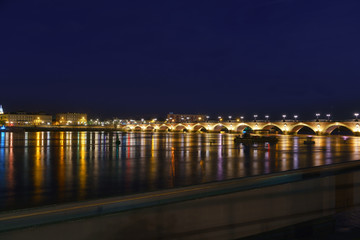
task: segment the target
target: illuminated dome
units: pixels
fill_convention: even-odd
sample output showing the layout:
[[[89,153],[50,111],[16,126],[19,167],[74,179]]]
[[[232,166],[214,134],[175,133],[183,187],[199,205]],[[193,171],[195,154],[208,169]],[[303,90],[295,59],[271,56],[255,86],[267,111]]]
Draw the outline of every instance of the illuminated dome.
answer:
[[[0,114],[4,114],[2,105],[0,105]]]

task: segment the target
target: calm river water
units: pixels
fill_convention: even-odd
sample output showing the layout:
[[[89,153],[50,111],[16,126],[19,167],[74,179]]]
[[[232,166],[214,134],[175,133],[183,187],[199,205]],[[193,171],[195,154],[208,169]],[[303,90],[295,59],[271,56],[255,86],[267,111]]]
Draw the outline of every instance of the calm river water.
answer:
[[[302,144],[307,136],[281,136],[278,144],[271,146],[246,147],[233,144],[233,134],[169,133],[117,133],[122,145],[116,146],[116,133],[100,132],[0,132],[0,211],[58,203],[143,192],[241,177],[263,174],[360,159],[360,137],[347,137],[346,141],[341,136],[314,137],[316,144],[311,147]]]

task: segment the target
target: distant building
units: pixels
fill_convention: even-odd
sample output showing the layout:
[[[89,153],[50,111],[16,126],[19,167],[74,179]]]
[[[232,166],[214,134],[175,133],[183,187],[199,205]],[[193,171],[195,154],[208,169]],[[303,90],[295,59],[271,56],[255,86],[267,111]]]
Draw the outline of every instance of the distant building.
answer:
[[[52,117],[53,116],[42,113],[32,113],[20,112],[17,112],[13,113],[4,113],[0,115],[0,121],[5,123],[6,125],[11,126],[35,125],[51,125],[52,123]]]
[[[167,116],[167,121],[172,123],[189,122],[203,122],[207,120],[207,116],[206,115],[194,114],[179,114],[169,113]]]
[[[0,105],[0,115],[3,114],[4,114],[4,113],[2,105]]]
[[[60,113],[56,114],[56,124],[61,125],[86,125],[87,123],[87,114],[83,113]]]

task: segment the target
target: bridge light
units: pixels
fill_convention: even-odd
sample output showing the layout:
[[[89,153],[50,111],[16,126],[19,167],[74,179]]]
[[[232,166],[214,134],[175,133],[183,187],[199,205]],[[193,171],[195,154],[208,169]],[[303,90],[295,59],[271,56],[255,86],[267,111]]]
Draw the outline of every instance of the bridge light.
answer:
[[[359,121],[358,120],[359,113],[354,113],[355,118],[356,117],[355,121]]]
[[[315,116],[316,114],[316,121],[319,121],[320,113],[316,113]]]
[[[268,121],[269,117],[269,115],[265,115],[266,120]]]
[[[244,119],[244,117],[242,116],[240,116],[241,121],[245,120]]]
[[[232,116],[228,116],[230,123],[231,121]]]
[[[286,120],[286,115],[285,114],[283,115],[282,116],[284,123]]]
[[[298,115],[294,115],[295,122],[296,120],[297,122]]]
[[[254,120],[256,123],[256,117],[257,119],[258,115],[254,115]]]

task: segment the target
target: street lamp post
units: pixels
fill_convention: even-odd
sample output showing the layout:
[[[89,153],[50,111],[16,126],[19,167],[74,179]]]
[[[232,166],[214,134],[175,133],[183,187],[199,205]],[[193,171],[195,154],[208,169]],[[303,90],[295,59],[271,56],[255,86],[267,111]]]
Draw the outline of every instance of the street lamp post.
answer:
[[[240,116],[241,122],[243,122],[244,118],[243,116]]]
[[[208,116],[206,116],[207,122],[208,122],[210,117]]]
[[[219,122],[221,121],[221,116],[218,116]]]
[[[254,115],[254,122],[256,122],[256,117],[257,119],[258,115]]]
[[[231,121],[232,116],[228,116],[229,120],[230,123]]]
[[[358,119],[359,113],[354,113],[355,118],[356,118],[355,120],[357,123]]]
[[[267,123],[269,119],[269,115],[265,115],[265,116]]]
[[[286,115],[284,114],[283,116],[282,114],[283,122],[287,121],[286,120]]]
[[[316,113],[315,116],[316,114],[316,121],[319,122],[320,113]]]
[[[331,114],[326,114],[327,117],[329,122],[330,122],[330,120]]]
[[[298,115],[294,115],[295,122],[297,122]]]

